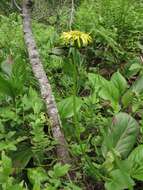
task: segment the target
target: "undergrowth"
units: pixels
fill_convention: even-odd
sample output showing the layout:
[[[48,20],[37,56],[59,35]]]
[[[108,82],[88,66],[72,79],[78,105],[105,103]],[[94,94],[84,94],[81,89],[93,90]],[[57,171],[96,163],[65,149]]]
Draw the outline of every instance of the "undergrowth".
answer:
[[[71,29],[88,33],[92,38],[92,43],[86,47],[75,44],[70,45],[62,43],[61,37],[61,33],[69,30],[68,22],[66,19],[69,15],[69,4],[60,2],[57,6],[51,3],[47,9],[54,10],[55,14],[45,15],[39,19],[40,14],[36,5],[43,9],[44,6],[35,4],[33,12],[33,21],[32,28],[43,65],[52,87],[61,119],[63,129],[68,145],[68,149],[73,161],[71,165],[61,165],[57,160],[55,150],[57,143],[53,137],[51,131],[51,123],[46,111],[44,103],[40,96],[38,83],[33,76],[23,38],[22,21],[18,13],[9,14],[8,16],[0,15],[0,102],[0,189],[5,190],[56,190],[60,189],[69,190],[86,190],[99,189],[114,190],[135,189],[139,190],[143,180],[143,166],[142,168],[143,154],[143,82],[142,34],[143,26],[143,4],[141,0],[97,0],[83,0],[75,3],[75,7],[74,22]],[[74,172],[74,179],[71,179],[68,173],[70,171]],[[57,15],[59,6],[61,9]]]

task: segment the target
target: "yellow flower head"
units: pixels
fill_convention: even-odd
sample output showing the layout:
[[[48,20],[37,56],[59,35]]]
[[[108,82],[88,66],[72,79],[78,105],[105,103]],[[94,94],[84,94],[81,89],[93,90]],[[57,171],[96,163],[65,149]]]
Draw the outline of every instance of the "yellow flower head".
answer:
[[[68,32],[64,32],[62,33],[61,38],[67,46],[67,44],[69,44],[74,45],[79,47],[79,48],[83,46],[85,47],[86,46],[93,41],[92,40],[92,39],[90,35],[86,33],[79,31],[70,31]]]

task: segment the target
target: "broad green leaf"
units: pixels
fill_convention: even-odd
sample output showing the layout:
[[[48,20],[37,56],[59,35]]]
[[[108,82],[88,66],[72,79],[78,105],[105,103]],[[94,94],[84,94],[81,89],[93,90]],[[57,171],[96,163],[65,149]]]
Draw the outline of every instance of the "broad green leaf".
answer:
[[[128,158],[128,162],[130,163],[131,171],[131,173],[132,177],[138,180],[141,180],[142,182],[143,178],[143,164],[142,166],[143,158],[143,145],[140,145],[134,149],[131,153]]]
[[[131,152],[131,153],[128,158],[129,161],[133,163],[137,163],[140,164],[143,160],[143,145],[142,144],[138,146]]]
[[[43,168],[39,167],[37,168],[32,168],[28,170],[28,178],[31,183],[33,186],[33,190],[41,190],[40,186],[42,182],[43,182],[47,180],[47,174],[45,170]]]
[[[2,184],[6,182],[7,182],[9,176],[12,172],[12,162],[10,158],[6,156],[4,150],[2,153],[1,160],[0,175],[0,184]]]
[[[141,64],[137,63],[134,64],[133,63],[129,69],[131,71],[137,70],[138,72],[141,68],[142,70],[142,68]]]
[[[120,90],[118,89],[118,85],[117,88],[114,81],[114,83],[111,81],[106,80],[105,78],[100,75],[96,74],[89,73],[91,74],[88,75],[89,81],[89,82],[96,92],[98,92],[98,93],[100,97],[101,98],[105,100],[110,101],[111,105],[112,106],[114,110],[118,112],[120,109],[119,101],[120,97]],[[117,82],[115,83],[117,84]]]
[[[15,173],[16,172],[19,172],[26,167],[26,166],[30,160],[32,158],[33,154],[31,150],[32,149],[27,146],[22,146],[21,148],[11,154],[11,157],[13,161],[13,165],[16,169]]]
[[[120,95],[121,93],[122,95],[127,88],[128,87],[126,79],[121,75],[119,71],[115,73],[114,73],[111,78],[111,80],[115,86],[119,91]]]
[[[123,112],[119,113],[112,119],[112,121],[111,125],[108,129],[108,131],[105,137],[102,145],[102,151],[105,158],[107,153],[108,152],[114,149],[116,151],[124,158],[126,158],[132,149],[136,141],[139,130],[138,124],[136,121],[136,120],[126,113],[121,113]]]
[[[12,170],[12,162],[10,158],[5,155],[5,152],[2,152],[2,162],[3,174],[8,176],[9,175],[11,174]]]
[[[133,84],[131,88],[132,91],[138,94],[143,93],[143,76],[142,76],[136,80]]]
[[[142,181],[143,181],[143,166],[142,165],[138,165],[138,168],[137,166],[134,168],[132,168],[132,173],[131,174],[132,178]]]
[[[119,107],[119,100],[120,96],[119,91],[112,82],[109,82],[104,85],[102,87],[99,93],[99,96],[105,100],[109,100],[110,101],[113,108]]]
[[[121,101],[122,101],[124,108],[129,107],[127,106],[131,105],[132,102],[134,97],[134,92],[131,91],[133,90],[128,90],[122,97]]]
[[[132,105],[132,101],[134,97],[136,94],[138,95],[142,93],[143,93],[143,84],[142,86],[143,82],[143,77],[141,77],[139,78],[135,81],[131,87],[122,97],[122,102],[124,107],[129,107],[127,106]]]
[[[68,164],[62,165],[59,163],[57,163],[54,167],[53,173],[54,171],[53,175],[54,173],[54,176],[52,176],[57,178],[65,176],[69,170],[70,166]]]
[[[133,180],[131,178],[129,174],[121,170],[117,169],[115,170],[114,170],[110,173],[111,179],[105,183],[105,186],[106,190],[121,190],[128,189],[132,189],[132,188],[135,184]]]
[[[5,79],[1,74],[0,77],[0,93],[1,93],[8,96],[12,97],[16,96],[15,95],[13,87],[9,81]]]
[[[104,85],[105,87],[107,83],[108,85],[109,81],[105,79],[105,78],[100,75],[91,73],[88,74],[89,83],[92,87],[93,88],[98,90],[100,88]]]
[[[58,108],[61,118],[63,119],[71,117],[74,115],[73,106],[73,96],[63,99],[61,102],[59,102],[57,106],[58,106]],[[76,111],[77,113],[80,109],[82,105],[82,100],[80,98],[76,97]]]
[[[119,91],[111,81],[110,81],[102,86],[100,92],[99,90],[99,94],[100,98],[101,98],[110,102],[111,106],[114,110],[115,112],[119,112],[120,111],[120,107],[119,103],[120,95]]]

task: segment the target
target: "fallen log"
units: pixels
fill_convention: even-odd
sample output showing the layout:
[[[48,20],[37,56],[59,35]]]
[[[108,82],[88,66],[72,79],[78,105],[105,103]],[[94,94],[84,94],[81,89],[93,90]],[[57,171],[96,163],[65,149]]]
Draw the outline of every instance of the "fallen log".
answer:
[[[36,46],[36,43],[34,39],[31,27],[31,16],[30,16],[32,1],[30,0],[23,0],[22,14],[23,18],[23,26],[24,36],[25,42],[29,56],[29,58],[32,68],[34,75],[37,80],[39,84],[41,95],[45,103],[47,111],[47,113],[50,119],[52,127],[51,128],[53,136],[58,143],[56,148],[58,160],[62,163],[64,164],[66,163],[70,163],[70,157],[68,152],[67,143],[61,128],[61,123],[59,115],[54,97],[52,93],[52,89],[43,67],[42,62],[41,62],[38,50]]]

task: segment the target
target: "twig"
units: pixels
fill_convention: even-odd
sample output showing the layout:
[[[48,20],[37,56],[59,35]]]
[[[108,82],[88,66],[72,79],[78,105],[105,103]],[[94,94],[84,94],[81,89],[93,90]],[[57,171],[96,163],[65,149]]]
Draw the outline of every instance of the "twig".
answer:
[[[13,0],[13,3],[18,10],[21,11],[22,11],[22,8],[17,4],[16,0]]]
[[[45,103],[47,110],[48,115],[50,119],[52,126],[52,132],[53,136],[58,143],[57,148],[57,156],[59,161],[65,164],[66,163],[70,163],[70,157],[68,151],[67,144],[64,136],[61,130],[61,123],[60,119],[56,105],[54,97],[52,94],[52,90],[50,84],[48,80],[42,64],[40,58],[32,32],[31,25],[31,21],[30,14],[31,6],[29,6],[29,5],[31,1],[29,0],[23,0],[23,28],[25,41],[27,48],[32,69],[36,79],[38,80],[40,89],[41,95]]]

